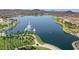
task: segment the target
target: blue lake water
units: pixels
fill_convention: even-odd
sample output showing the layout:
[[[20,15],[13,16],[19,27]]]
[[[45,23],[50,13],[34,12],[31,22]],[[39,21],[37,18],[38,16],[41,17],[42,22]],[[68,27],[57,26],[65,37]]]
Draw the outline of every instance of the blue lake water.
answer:
[[[30,21],[33,28],[36,28],[36,34],[38,34],[44,42],[55,45],[62,49],[67,50],[72,50],[73,49],[72,44],[73,41],[79,40],[79,38],[76,37],[69,34],[65,33],[64,32],[62,29],[62,27],[58,24],[56,24],[54,20],[56,20],[51,16],[24,16],[20,17],[21,16],[17,17],[12,17],[18,19],[18,23],[17,26],[12,29],[11,29],[6,32],[11,33],[16,33],[18,31],[23,32],[21,31],[25,31],[24,30],[27,26],[28,22]]]

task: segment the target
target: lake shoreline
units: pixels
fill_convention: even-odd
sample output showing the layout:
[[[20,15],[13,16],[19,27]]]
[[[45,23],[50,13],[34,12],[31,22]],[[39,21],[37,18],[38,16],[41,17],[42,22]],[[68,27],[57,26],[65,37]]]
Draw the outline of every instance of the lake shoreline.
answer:
[[[48,43],[45,43],[41,46],[48,48],[52,50],[63,50],[58,47],[52,44],[52,45]]]
[[[79,33],[78,35],[70,31],[69,31],[68,27],[65,26],[63,22],[62,24],[61,21],[56,21],[58,20],[62,20],[58,17],[53,17],[55,18],[55,22],[61,26],[64,32],[72,35],[79,38]]]
[[[58,47],[52,44],[46,43],[43,41],[42,40],[38,35],[34,35],[32,36],[36,37],[36,44],[37,44],[41,47],[49,48],[51,50],[63,50]]]

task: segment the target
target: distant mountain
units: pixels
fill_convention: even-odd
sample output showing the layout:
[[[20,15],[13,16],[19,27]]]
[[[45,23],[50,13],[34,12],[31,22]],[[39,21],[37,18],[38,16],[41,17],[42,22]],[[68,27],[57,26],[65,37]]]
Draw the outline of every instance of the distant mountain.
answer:
[[[75,13],[70,10],[68,11],[65,12],[67,13]]]
[[[21,16],[26,16],[30,15],[28,16],[33,15],[33,16],[36,15],[34,16],[41,15],[51,15],[62,16],[67,15],[76,14],[76,16],[79,16],[79,13],[78,12],[74,12],[70,10],[66,11],[57,11],[53,9],[49,10],[51,9],[48,10],[42,9],[0,9],[0,17],[4,17],[5,15],[5,17],[14,16],[23,15]]]

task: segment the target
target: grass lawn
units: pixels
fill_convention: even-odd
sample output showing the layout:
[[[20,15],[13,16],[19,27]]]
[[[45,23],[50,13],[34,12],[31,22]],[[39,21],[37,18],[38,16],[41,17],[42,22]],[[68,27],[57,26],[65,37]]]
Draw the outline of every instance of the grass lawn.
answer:
[[[31,39],[26,39],[18,37],[0,37],[0,50],[13,50],[18,47],[28,45],[33,45],[34,43],[35,42]]]
[[[35,44],[34,39],[33,41],[34,38],[30,35],[25,35],[27,36],[22,37],[24,36],[16,36],[4,37],[0,37],[0,50],[14,50],[14,49],[22,46],[26,46]],[[44,44],[44,43],[38,35],[36,35],[37,40],[40,44]],[[36,50],[48,50],[48,48],[39,47],[35,47]]]
[[[20,50],[51,50],[49,49],[44,47],[40,47],[36,46],[38,47],[34,46],[24,46],[26,47],[21,47],[17,49]]]

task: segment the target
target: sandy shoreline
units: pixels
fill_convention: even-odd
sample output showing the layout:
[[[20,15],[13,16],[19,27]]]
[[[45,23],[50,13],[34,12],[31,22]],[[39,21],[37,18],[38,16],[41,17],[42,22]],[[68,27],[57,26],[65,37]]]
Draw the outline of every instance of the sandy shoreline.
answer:
[[[41,46],[41,47],[50,48],[48,49],[55,50],[63,50],[57,47],[57,46],[46,43],[42,45]]]
[[[36,40],[36,36],[34,35],[31,36],[35,37],[34,42],[35,40],[35,45],[32,46],[36,46],[38,43],[39,47],[43,47],[48,48],[52,50],[63,50],[58,47],[54,45],[53,45],[47,43],[41,44]]]

